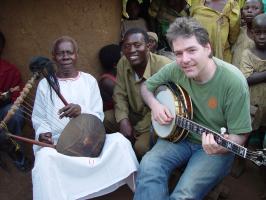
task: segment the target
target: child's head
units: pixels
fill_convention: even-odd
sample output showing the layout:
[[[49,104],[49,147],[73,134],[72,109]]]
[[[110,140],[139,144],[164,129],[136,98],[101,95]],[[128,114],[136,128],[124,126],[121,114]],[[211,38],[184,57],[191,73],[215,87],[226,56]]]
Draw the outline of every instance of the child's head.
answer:
[[[253,19],[252,24],[252,29],[253,37],[256,47],[257,48],[262,50],[266,50],[266,14],[263,13],[263,14],[258,15]]]
[[[139,4],[138,0],[129,0],[127,1],[126,10],[127,14],[128,12],[129,19],[138,19],[140,12],[140,2]]]
[[[242,16],[245,21],[247,24],[251,24],[253,19],[259,14],[263,13],[263,4],[261,0],[246,0],[246,2],[242,10],[242,15],[244,16]]]
[[[149,36],[149,40],[148,44],[149,48],[152,53],[155,53],[158,47],[158,37],[156,33],[154,32],[147,32],[148,36]]]
[[[121,57],[121,49],[119,45],[114,44],[110,44],[110,45],[105,46],[100,49],[99,54],[99,58],[103,68],[107,71],[112,71],[116,66],[118,62]]]

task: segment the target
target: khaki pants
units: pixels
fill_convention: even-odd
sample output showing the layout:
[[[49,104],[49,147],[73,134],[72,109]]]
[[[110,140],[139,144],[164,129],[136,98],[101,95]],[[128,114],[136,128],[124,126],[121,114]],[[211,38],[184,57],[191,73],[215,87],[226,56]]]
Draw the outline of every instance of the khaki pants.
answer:
[[[134,145],[133,147],[138,158],[141,158],[150,148],[150,132],[144,132],[137,136],[136,135],[136,140]],[[115,119],[114,110],[107,110],[109,111],[105,111],[104,125],[106,129],[106,132],[109,133],[119,132],[119,125],[116,121]]]

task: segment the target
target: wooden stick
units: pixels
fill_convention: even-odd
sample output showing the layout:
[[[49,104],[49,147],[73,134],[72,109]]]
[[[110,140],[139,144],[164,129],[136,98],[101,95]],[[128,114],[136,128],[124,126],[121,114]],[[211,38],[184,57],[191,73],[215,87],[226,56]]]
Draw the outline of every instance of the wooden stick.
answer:
[[[28,143],[33,144],[44,147],[49,147],[54,148],[57,146],[50,144],[49,144],[42,142],[27,138],[19,136],[9,133],[7,133],[8,136],[17,140],[23,141]]]

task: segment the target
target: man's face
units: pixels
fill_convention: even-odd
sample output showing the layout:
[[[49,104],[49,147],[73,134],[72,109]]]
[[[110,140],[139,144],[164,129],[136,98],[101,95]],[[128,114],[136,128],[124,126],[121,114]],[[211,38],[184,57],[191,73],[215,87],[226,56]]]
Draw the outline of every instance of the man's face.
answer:
[[[248,0],[245,4],[242,10],[243,17],[244,19],[247,23],[251,23],[254,17],[261,13],[262,13],[262,4],[257,0]]]
[[[67,41],[63,41],[59,43],[55,49],[55,51],[53,57],[54,61],[57,63],[58,67],[61,67],[64,71],[64,69],[66,70],[75,67],[77,60],[77,53],[72,43],[73,42]]]
[[[185,74],[188,78],[192,78],[196,80],[200,78],[203,74],[209,60],[209,56],[211,53],[211,48],[209,44],[203,46],[199,44],[195,36],[193,36],[189,38],[179,37],[173,41],[173,50],[176,57],[176,63],[180,65],[181,69]]]
[[[123,53],[128,60],[131,66],[134,67],[139,67],[137,66],[145,67],[148,61],[148,47],[144,39],[144,36],[140,33],[133,33],[135,34],[131,34],[126,37],[123,43],[122,48]]]

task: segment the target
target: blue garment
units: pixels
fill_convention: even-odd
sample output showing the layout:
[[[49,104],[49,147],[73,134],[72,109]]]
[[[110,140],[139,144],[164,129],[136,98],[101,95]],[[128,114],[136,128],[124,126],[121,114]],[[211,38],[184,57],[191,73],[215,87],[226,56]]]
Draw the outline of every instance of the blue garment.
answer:
[[[0,143],[3,143],[10,147],[7,149],[2,149],[7,152],[7,153],[13,161],[16,167],[20,170],[25,172],[31,169],[30,163],[24,155],[24,149],[22,145],[19,146],[21,147],[17,150],[14,145],[10,145],[8,141],[2,140]],[[22,131],[24,124],[24,119],[22,110],[18,109],[15,113],[7,123],[8,131],[9,132],[16,135],[22,135]],[[12,105],[13,104],[6,104],[0,108],[0,120],[3,120],[7,113],[10,109]]]
[[[204,151],[201,144],[193,143],[186,139],[181,141],[178,143],[173,143],[159,138],[155,145],[143,158],[140,164],[140,168],[138,172],[136,184],[136,190],[134,200],[171,200],[192,199],[194,200],[203,199],[206,194],[229,173],[234,159],[234,154],[230,153],[217,155],[207,155]],[[177,167],[179,168],[186,165],[186,167],[173,192],[169,195],[168,186],[168,180],[171,174]]]
[[[19,108],[16,112],[8,122],[7,124],[9,132],[16,135],[21,135],[22,133],[22,129],[24,125],[24,120],[23,113]],[[2,121],[3,119],[6,115],[9,109],[11,108],[12,104],[8,104],[0,108],[0,120]]]

